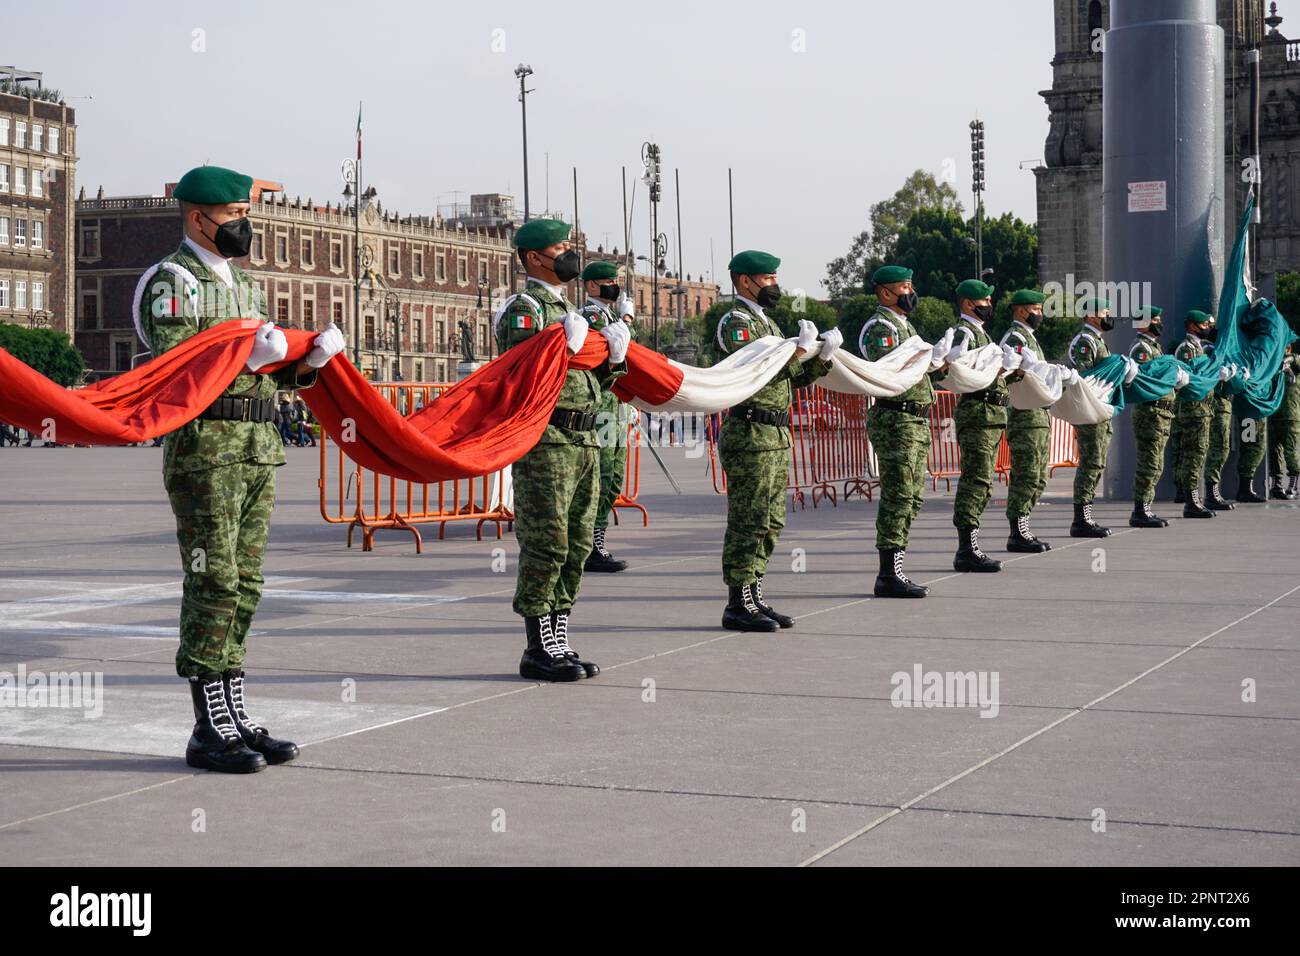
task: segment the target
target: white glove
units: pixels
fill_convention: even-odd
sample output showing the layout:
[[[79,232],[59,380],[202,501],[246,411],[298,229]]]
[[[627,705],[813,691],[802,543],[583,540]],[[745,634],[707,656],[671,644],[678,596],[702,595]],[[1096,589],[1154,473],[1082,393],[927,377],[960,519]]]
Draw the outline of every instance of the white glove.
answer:
[[[631,297],[625,293],[621,293],[617,301],[615,308],[616,314],[621,317],[631,318],[635,318],[635,314],[633,301]]]
[[[817,345],[818,331],[814,323],[808,320],[801,319],[798,324],[797,347],[809,355],[813,352]]]
[[[588,321],[578,313],[570,311],[564,318],[563,323],[568,348],[571,353],[577,354],[582,348],[590,328]]]
[[[932,348],[931,371],[940,367],[947,361],[947,357],[952,347],[952,343],[955,332],[955,328],[948,328],[941,338]]]
[[[1038,359],[1032,351],[1027,348],[1018,353],[1020,357],[1019,371],[1041,378],[1045,376],[1051,365]]]
[[[1003,357],[1002,366],[1004,372],[1010,372],[1014,371],[1020,367],[1022,362],[1021,354],[1006,344],[1002,348]]]
[[[957,360],[966,352],[970,338],[969,336],[963,335],[959,344],[956,344],[951,347],[946,357],[946,361],[951,362]],[[956,341],[956,331],[954,327],[952,331],[953,335],[948,337],[950,342]]]
[[[610,323],[600,330],[608,345],[610,364],[617,365],[624,362],[631,338],[630,331],[626,323],[619,321]]]
[[[1177,381],[1174,389],[1180,389],[1188,385],[1190,381],[1190,376],[1186,369],[1180,366],[1177,369]]]
[[[312,367],[319,369],[328,363],[333,356],[343,351],[346,343],[343,334],[332,322],[326,329],[314,339],[312,348],[305,358],[305,362]]]
[[[843,340],[843,336],[838,328],[829,330],[821,336],[822,345],[817,357],[827,362],[831,358],[835,350],[841,347]]]
[[[1239,368],[1239,372],[1243,381],[1244,382],[1249,381],[1250,377],[1250,372],[1249,368],[1243,366]]]
[[[1227,363],[1220,368],[1219,377],[1219,382],[1225,382],[1232,378],[1236,373],[1236,366],[1231,363]]]
[[[1082,377],[1077,369],[1065,366],[1059,366],[1065,371],[1064,384],[1067,387],[1071,387],[1080,383]]]
[[[1139,371],[1139,366],[1137,362],[1128,356],[1123,356],[1126,367],[1126,372],[1123,381],[1123,385],[1129,385],[1135,378]]]
[[[256,371],[260,368],[283,360],[287,354],[287,340],[283,332],[272,323],[268,321],[261,326],[255,334],[254,345],[247,362],[247,366],[250,371]]]

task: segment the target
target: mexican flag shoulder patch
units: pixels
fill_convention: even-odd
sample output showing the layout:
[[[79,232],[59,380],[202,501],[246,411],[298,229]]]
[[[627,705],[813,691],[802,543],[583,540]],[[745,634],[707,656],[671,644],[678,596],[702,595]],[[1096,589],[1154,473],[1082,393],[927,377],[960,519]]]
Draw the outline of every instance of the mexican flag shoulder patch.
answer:
[[[511,321],[511,327],[517,329],[531,329],[535,327],[535,322],[534,317],[525,313],[513,315]]]
[[[896,344],[893,336],[888,334],[880,334],[877,339],[877,344],[882,347],[892,347]]]
[[[741,343],[750,341],[750,331],[746,328],[736,328],[731,331],[730,337],[733,342]]]

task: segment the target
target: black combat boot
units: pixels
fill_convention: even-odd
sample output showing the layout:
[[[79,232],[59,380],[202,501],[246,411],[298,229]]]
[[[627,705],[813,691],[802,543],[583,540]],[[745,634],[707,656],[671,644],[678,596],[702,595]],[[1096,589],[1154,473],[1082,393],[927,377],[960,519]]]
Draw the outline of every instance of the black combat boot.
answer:
[[[1220,492],[1220,486],[1218,482],[1212,482],[1206,481],[1206,492],[1204,506],[1213,511],[1226,511],[1235,509],[1235,504],[1223,498]]]
[[[957,572],[999,572],[1002,567],[1001,562],[990,558],[980,549],[978,541],[978,527],[959,528],[959,548],[954,557],[953,566]]]
[[[1018,518],[1008,518],[1011,530],[1006,546],[1008,551],[1023,553],[1039,553],[1050,550],[1050,545],[1046,542],[1039,539],[1028,529],[1028,516],[1022,516]]]
[[[245,673],[241,670],[226,672],[223,676],[226,700],[242,740],[247,747],[265,757],[268,764],[283,764],[295,759],[300,753],[295,743],[271,737],[268,730],[250,718],[246,710],[243,696]]]
[[[1295,499],[1300,498],[1300,475],[1291,474],[1288,479],[1287,494],[1288,499]]]
[[[767,616],[759,607],[755,599],[753,583],[740,586],[728,586],[728,602],[722,617],[722,627],[733,630],[760,632],[770,632],[778,630],[780,626],[778,622]]]
[[[753,586],[754,602],[762,613],[774,621],[782,628],[792,628],[795,622],[794,618],[777,612],[764,601],[762,588],[763,576],[759,576]]]
[[[884,598],[924,598],[929,592],[928,587],[911,582],[904,574],[902,569],[903,561],[906,551],[902,549],[885,549],[879,551],[880,559],[880,569],[874,585],[873,596]]]
[[[1239,479],[1236,497],[1236,502],[1253,503],[1262,503],[1267,500],[1257,492],[1254,487],[1254,482],[1253,477],[1248,479]]]
[[[595,528],[593,534],[593,547],[584,564],[584,571],[589,572],[614,573],[624,571],[628,565],[627,561],[618,559],[607,550],[605,546],[606,528]]]
[[[1129,526],[1136,528],[1160,528],[1168,526],[1168,521],[1159,517],[1153,513],[1150,502],[1135,499],[1133,512],[1129,520]]]
[[[1200,499],[1199,491],[1193,488],[1189,493],[1188,499],[1184,506],[1183,515],[1184,518],[1211,518],[1215,516],[1215,512],[1203,506]]]
[[[520,675],[526,679],[556,682],[570,682],[583,679],[587,676],[584,668],[566,654],[567,645],[563,648],[557,643],[552,626],[552,618],[549,613],[542,616],[528,616],[524,618],[527,638],[527,647],[521,658],[519,669]]]
[[[1091,503],[1081,505],[1076,503],[1074,507],[1074,519],[1070,528],[1070,537],[1089,538],[1101,538],[1111,535],[1111,530],[1096,523],[1093,516]]]
[[[192,767],[230,773],[251,773],[266,769],[267,762],[263,755],[248,748],[243,741],[227,702],[224,683],[220,673],[210,673],[202,676],[188,678],[195,716],[195,725],[186,750],[186,764]]]
[[[1185,503],[1186,499],[1186,489],[1175,485],[1175,492],[1173,502],[1178,504]]]
[[[588,678],[593,677],[600,673],[600,667],[593,662],[584,660],[567,643],[567,627],[570,610],[554,611],[551,615],[552,631],[558,646],[564,651],[565,656],[582,668]]]
[[[1271,479],[1268,497],[1275,500],[1285,500],[1289,497],[1283,487],[1281,475],[1273,475]]]

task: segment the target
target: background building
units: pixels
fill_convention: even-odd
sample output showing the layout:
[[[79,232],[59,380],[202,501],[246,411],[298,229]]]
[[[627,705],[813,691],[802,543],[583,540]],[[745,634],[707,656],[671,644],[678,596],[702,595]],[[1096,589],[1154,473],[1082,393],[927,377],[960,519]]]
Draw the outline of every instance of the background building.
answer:
[[[1055,48],[1052,88],[1042,93],[1048,105],[1050,127],[1045,146],[1045,164],[1035,170],[1037,182],[1039,281],[1064,282],[1067,274],[1094,281],[1102,278],[1102,65],[1104,41],[1099,38],[1109,26],[1109,0],[1054,0]],[[1290,41],[1279,31],[1283,19],[1272,2],[1266,16],[1263,0],[1217,0],[1218,20],[1225,33],[1226,182],[1235,186],[1226,203],[1225,241],[1230,247],[1248,189],[1242,175],[1242,160],[1249,155],[1250,120],[1247,52],[1257,44],[1261,50],[1261,105],[1260,128],[1262,175],[1258,274],[1263,276],[1300,270],[1300,42]]]
[[[75,112],[60,100],[58,92],[42,87],[42,74],[0,65],[0,321],[39,327],[50,327],[71,334],[73,307],[73,248],[71,238],[76,169]]]

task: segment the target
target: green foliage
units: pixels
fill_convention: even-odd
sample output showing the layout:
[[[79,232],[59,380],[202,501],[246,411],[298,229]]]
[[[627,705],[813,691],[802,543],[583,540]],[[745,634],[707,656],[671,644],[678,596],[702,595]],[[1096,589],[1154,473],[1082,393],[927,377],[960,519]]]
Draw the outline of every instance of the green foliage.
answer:
[[[79,383],[86,366],[82,355],[72,344],[66,334],[50,329],[31,328],[0,322],[0,346],[18,359],[60,385],[69,386]]]
[[[946,299],[928,296],[921,296],[916,307],[908,318],[915,327],[922,338],[931,343],[938,341],[947,329],[955,324],[957,317],[956,312]]]
[[[1275,303],[1281,313],[1286,319],[1291,329],[1300,335],[1300,273],[1279,273],[1276,277],[1277,290]]]
[[[786,337],[791,337],[797,334],[798,322],[802,319],[812,321],[821,332],[835,327],[838,323],[838,315],[835,309],[820,301],[808,298],[803,299],[803,311],[797,311],[795,299],[789,296],[783,296],[777,306],[766,311],[767,316],[777,323]]]

